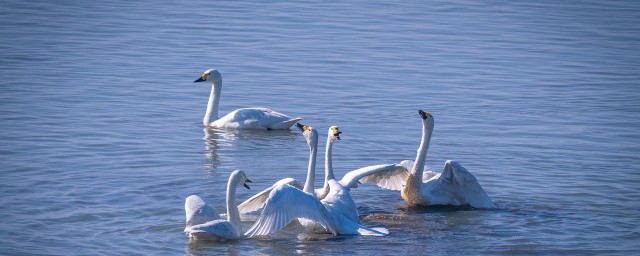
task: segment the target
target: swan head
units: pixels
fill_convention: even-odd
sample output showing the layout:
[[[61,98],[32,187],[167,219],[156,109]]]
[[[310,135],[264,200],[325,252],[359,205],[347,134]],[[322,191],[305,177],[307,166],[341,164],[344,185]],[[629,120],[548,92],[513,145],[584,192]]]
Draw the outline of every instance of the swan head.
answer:
[[[329,128],[328,135],[328,139],[332,142],[336,140],[341,140],[340,135],[342,133],[337,126],[332,126]]]
[[[317,145],[318,139],[318,134],[316,130],[313,127],[305,125],[298,123],[296,123],[297,128],[301,131],[307,142],[310,146]]]
[[[199,82],[209,81],[213,81],[215,83],[221,81],[221,76],[220,72],[214,69],[210,69],[206,71],[201,75],[201,76],[194,81],[194,83]]]
[[[434,123],[434,116],[429,113],[422,110],[420,110],[418,111],[420,116],[423,121],[423,123],[425,123],[432,129],[433,129]]]
[[[245,187],[245,188],[250,189],[249,185],[246,183],[252,183],[252,181],[248,179],[247,175],[242,171],[240,170],[236,170],[230,175],[233,177],[237,177],[239,183]]]

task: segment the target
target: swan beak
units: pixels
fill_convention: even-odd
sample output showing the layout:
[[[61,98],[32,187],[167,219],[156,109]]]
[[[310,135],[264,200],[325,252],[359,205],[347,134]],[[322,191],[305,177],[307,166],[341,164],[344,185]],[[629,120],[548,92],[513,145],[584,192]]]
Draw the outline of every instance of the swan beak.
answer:
[[[339,131],[338,132],[334,134],[334,136],[337,140],[341,140],[340,135],[340,134],[343,132]]]
[[[312,128],[309,126],[303,125],[299,123],[296,123],[297,128],[302,132],[304,132],[310,129]]]
[[[199,82],[201,82],[206,81],[202,78],[204,77],[200,77],[194,81],[194,83]]]
[[[246,179],[244,184],[243,185],[245,188],[250,189],[249,185],[246,183],[252,183],[252,181],[248,179]]]
[[[426,120],[428,118],[432,116],[431,114],[422,110],[419,110],[419,113],[422,119]]]

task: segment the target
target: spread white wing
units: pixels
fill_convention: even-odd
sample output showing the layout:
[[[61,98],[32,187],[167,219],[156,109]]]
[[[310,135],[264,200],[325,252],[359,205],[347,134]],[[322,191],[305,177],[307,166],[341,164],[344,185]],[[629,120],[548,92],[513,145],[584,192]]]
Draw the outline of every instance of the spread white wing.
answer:
[[[357,187],[359,183],[373,183],[382,188],[393,190],[401,190],[409,176],[409,169],[400,164],[385,164],[381,165],[377,165],[365,167],[349,172],[338,182],[346,189]]]
[[[462,198],[470,205],[475,208],[495,208],[496,206],[491,200],[474,176],[468,170],[458,163],[454,161],[448,160],[445,164],[442,174],[439,178],[448,180],[458,197]]]
[[[196,225],[219,219],[221,218],[210,205],[206,204],[203,199],[196,195],[192,195],[187,197],[185,201],[186,225],[187,228]]]
[[[301,190],[289,185],[283,185],[273,189],[266,201],[264,208],[255,224],[244,234],[249,237],[269,235],[283,228],[294,219],[301,218],[308,219],[321,225],[334,234],[336,234],[335,226],[329,213],[325,207],[318,198]]]
[[[274,188],[287,184],[292,186],[301,190],[303,188],[298,181],[292,178],[285,178],[280,180],[270,187],[258,193],[250,198],[246,200],[238,206],[239,212],[243,214],[251,212],[256,211],[264,207],[265,202]]]

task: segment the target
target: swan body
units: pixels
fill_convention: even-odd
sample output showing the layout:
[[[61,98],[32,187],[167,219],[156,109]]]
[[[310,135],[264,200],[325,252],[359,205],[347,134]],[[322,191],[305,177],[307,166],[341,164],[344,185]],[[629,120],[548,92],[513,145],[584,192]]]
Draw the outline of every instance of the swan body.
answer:
[[[309,182],[313,177],[311,170],[315,168],[315,161],[311,162],[316,156],[312,151],[307,179],[303,191],[289,184],[284,184],[270,188],[268,197],[262,205],[264,208],[256,222],[244,235],[251,237],[268,235],[275,232],[284,227],[294,219],[298,219],[301,224],[308,230],[313,232],[339,234],[382,236],[388,234],[388,230],[382,227],[374,228],[367,228],[361,225],[355,202],[351,198],[349,191],[334,179],[328,179],[328,193],[323,199],[319,198],[312,188],[314,182]],[[339,133],[336,126],[335,132],[330,133],[331,140],[339,139]],[[310,127],[297,124],[305,131]],[[315,144],[317,148],[317,138]]]
[[[276,188],[271,192],[259,217],[255,224],[244,234],[249,237],[269,235],[283,228],[294,219],[301,218],[314,223],[311,227],[311,231],[326,233],[331,233],[335,235],[360,235],[383,236],[388,234],[388,230],[382,227],[374,228],[368,228],[361,225],[359,219],[356,207],[348,192],[335,180],[329,180],[329,186],[331,187],[330,192],[325,199],[320,200],[312,194],[307,193],[289,185],[283,185]]]
[[[209,69],[202,74],[195,82],[212,81],[212,87],[205,115],[203,119],[203,125],[215,128],[230,129],[288,129],[298,121],[302,118],[292,118],[284,114],[265,108],[244,108],[235,110],[219,119],[218,113],[222,84],[221,73],[214,69]]]
[[[210,205],[206,204],[203,199],[196,195],[192,195],[186,198],[185,202],[186,224],[184,232],[188,234],[190,238],[198,240],[204,239],[209,240],[223,240],[238,239],[242,237],[242,226],[238,210],[235,201],[235,191],[237,186],[241,184],[247,188],[250,187],[246,184],[251,182],[242,171],[236,170],[230,176],[227,186],[227,195],[226,199],[227,207],[227,218],[223,219]]]
[[[496,207],[474,176],[459,163],[451,160],[446,161],[443,171],[439,173],[424,169],[428,149],[434,125],[433,116],[426,112],[419,110],[423,125],[421,143],[415,161],[406,160],[385,171],[380,171],[373,175],[363,177],[358,182],[363,183],[373,183],[383,188],[401,191],[401,195],[407,206],[452,205],[452,206],[469,205],[475,208],[492,208]]]

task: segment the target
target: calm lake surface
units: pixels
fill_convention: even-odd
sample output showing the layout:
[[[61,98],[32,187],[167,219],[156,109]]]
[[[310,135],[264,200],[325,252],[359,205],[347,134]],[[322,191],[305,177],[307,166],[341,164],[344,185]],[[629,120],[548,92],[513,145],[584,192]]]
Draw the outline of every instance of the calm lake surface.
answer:
[[[352,1],[338,3],[199,1],[137,3],[128,1],[3,1],[0,10],[0,105],[0,250],[3,254],[112,255],[379,254],[638,254],[640,233],[640,1],[431,1],[423,3]],[[243,169],[254,183],[251,190],[238,189],[240,201],[288,176],[304,180],[309,150],[300,132],[203,130],[201,123],[211,84],[191,82],[209,67],[219,69],[223,76],[221,114],[240,107],[263,106],[294,116],[321,131],[317,186],[322,174],[326,129],[335,124],[344,132],[334,147],[334,167],[339,178],[347,171],[368,165],[414,159],[421,128],[417,110],[422,109],[434,114],[436,124],[426,165],[439,171],[447,159],[457,160],[473,173],[500,208],[493,210],[437,208],[406,210],[398,192],[366,186],[351,191],[365,226],[384,225],[392,232],[388,237],[331,236],[308,234],[294,225],[270,238],[217,243],[190,242],[184,233],[184,198],[196,193],[224,213],[224,192],[230,171]]]

